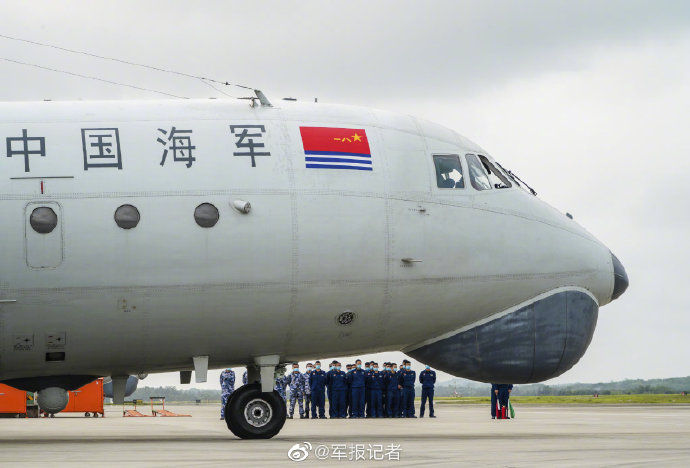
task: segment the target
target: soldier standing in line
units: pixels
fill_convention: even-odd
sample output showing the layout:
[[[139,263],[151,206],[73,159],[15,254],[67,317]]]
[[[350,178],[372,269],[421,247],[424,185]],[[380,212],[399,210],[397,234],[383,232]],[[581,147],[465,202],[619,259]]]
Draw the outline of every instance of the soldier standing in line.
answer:
[[[310,381],[312,400],[312,419],[317,419],[317,410],[319,419],[325,419],[325,390],[327,373],[321,369],[321,361],[315,361],[315,368],[310,377]]]
[[[379,370],[378,363],[372,361],[371,366],[371,371],[369,375],[369,379],[371,404],[371,418],[379,418],[383,417],[382,406],[383,377]]]
[[[428,398],[429,404],[429,418],[435,418],[433,405],[434,387],[436,379],[436,375],[435,371],[431,370],[429,365],[426,365],[425,370],[420,373],[419,380],[422,386],[422,391],[420,411],[420,418],[425,416],[424,415],[426,401]]]
[[[336,360],[334,370],[328,373],[327,382],[332,389],[332,398],[331,402],[333,409],[333,414],[332,418],[345,418],[347,414],[345,410],[345,393],[347,389],[347,377],[345,372],[341,370],[341,365]]]
[[[287,385],[289,385],[290,393],[290,407],[288,419],[292,419],[293,418],[295,402],[297,399],[299,406],[300,419],[304,419],[303,397],[304,397],[304,378],[302,374],[299,370],[299,363],[292,363],[292,371],[290,375],[286,376],[287,381]]]
[[[307,369],[304,375],[303,373],[304,381],[305,405],[305,419],[309,419],[310,408],[312,403],[311,394],[310,378],[313,371],[313,367],[312,363],[307,363]]]
[[[332,361],[329,366],[329,370],[327,373],[327,382],[326,380],[327,388],[327,393],[329,405],[329,417],[332,418],[336,417],[335,409],[336,405],[333,399],[333,387],[331,383],[329,378],[335,371],[335,361]]]
[[[380,371],[382,375],[383,382],[382,393],[382,411],[383,417],[387,417],[387,401],[386,380],[390,367],[390,363],[386,362]]]
[[[367,362],[365,366],[365,417],[370,419],[371,415],[371,391],[369,381],[369,377],[372,371],[372,366],[373,362]]]
[[[284,401],[288,400],[287,399],[286,394],[286,386],[289,379],[283,375],[284,371],[284,367],[281,366],[274,374],[275,378],[275,385],[274,390],[277,391]]]
[[[398,381],[397,364],[393,363],[389,363],[390,367],[388,374],[384,381],[387,395],[387,407],[386,409],[388,418],[399,418],[399,396]]]
[[[403,405],[403,392],[401,384],[398,385],[398,396],[399,400],[398,411],[398,417],[402,418],[405,417],[405,409]],[[396,376],[398,383],[400,382],[400,377],[402,373],[405,369],[405,362],[403,361],[400,366]]]
[[[235,380],[235,373],[231,368],[227,368],[221,372],[220,377],[220,383],[222,392],[221,397],[221,410],[220,419],[224,421],[225,407],[230,396],[234,390]]]
[[[362,363],[360,359],[355,360],[355,367],[351,372],[350,377],[352,396],[352,418],[361,418],[364,416],[365,394],[365,372],[362,368]]]
[[[346,375],[347,379],[346,380],[347,384],[346,397],[346,412],[349,417],[352,417],[352,413],[353,409],[352,404],[352,390],[351,373],[353,368],[352,364],[346,364]]]
[[[399,378],[399,385],[403,392],[402,405],[403,407],[404,417],[409,418],[417,418],[414,414],[414,401],[415,391],[414,387],[416,379],[416,372],[411,369],[410,361],[404,360],[403,362],[405,367],[401,372]]]

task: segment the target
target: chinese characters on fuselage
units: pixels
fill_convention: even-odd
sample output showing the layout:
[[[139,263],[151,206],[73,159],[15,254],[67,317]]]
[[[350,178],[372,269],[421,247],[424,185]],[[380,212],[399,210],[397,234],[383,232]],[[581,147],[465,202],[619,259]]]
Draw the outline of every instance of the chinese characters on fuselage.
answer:
[[[85,171],[91,168],[113,168],[122,169],[122,157],[120,149],[119,130],[116,128],[87,128],[81,129],[84,164]]]
[[[7,137],[6,140],[7,151],[6,156],[10,158],[16,155],[22,155],[24,158],[24,162],[25,172],[30,172],[30,155],[38,155],[42,157],[46,157],[45,146],[45,137],[28,137],[27,129],[22,129],[22,137]],[[33,145],[30,143],[36,143]]]
[[[174,162],[185,162],[187,169],[191,167],[196,158],[193,157],[192,152],[196,147],[191,144],[191,138],[192,130],[180,130],[173,126],[169,132],[163,129],[158,129],[158,131],[167,137],[167,141],[160,137],[156,140],[166,148],[163,150],[162,159],[159,165],[164,166],[169,149],[172,153]]]
[[[237,149],[246,149],[246,151],[238,151],[233,153],[233,156],[249,156],[251,159],[251,166],[256,167],[255,156],[270,156],[270,152],[266,151],[259,152],[255,151],[255,148],[264,148],[265,144],[261,140],[266,131],[264,125],[230,125],[230,130],[237,138],[235,145]],[[257,130],[249,134],[250,128],[251,129]],[[255,141],[256,139],[260,141]]]
[[[123,156],[119,128],[81,128],[81,141],[84,171],[99,168],[123,169]],[[153,137],[162,145],[159,166],[165,167],[167,161],[185,163],[186,168],[190,168],[197,159],[194,152],[198,146],[192,144],[193,129],[181,129],[171,126],[169,130],[159,127]],[[236,150],[232,156],[248,156],[251,161],[251,167],[256,167],[256,156],[271,156],[264,141],[266,126],[257,124],[229,125],[229,137],[234,137],[233,143]],[[25,173],[31,172],[32,156],[50,158],[51,153],[45,136],[34,136],[34,132],[28,129],[22,129],[22,136],[6,136],[6,158],[23,157]]]

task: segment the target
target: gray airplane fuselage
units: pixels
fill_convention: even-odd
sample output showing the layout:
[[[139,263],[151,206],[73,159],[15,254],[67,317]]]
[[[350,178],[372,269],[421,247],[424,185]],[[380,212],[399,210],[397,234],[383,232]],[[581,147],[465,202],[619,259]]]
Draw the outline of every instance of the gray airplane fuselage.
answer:
[[[612,301],[622,273],[609,249],[572,220],[518,186],[477,190],[470,182],[466,154],[490,156],[481,148],[451,130],[412,117],[356,107],[290,103],[275,107],[255,107],[219,100],[127,102],[45,102],[0,104],[0,139],[8,148],[0,153],[0,381],[41,381],[53,376],[109,376],[191,369],[193,356],[209,356],[210,368],[252,363],[255,356],[278,355],[282,361],[398,349],[448,372],[481,380],[538,381],[568,370],[584,353],[594,330],[598,307]],[[370,151],[371,170],[309,167],[301,127],[364,130]],[[466,187],[439,188],[433,155],[459,155]],[[40,207],[52,208],[58,220],[50,233],[35,232],[30,217]],[[115,224],[114,213],[122,204],[135,206],[141,217],[135,228],[124,229]],[[204,202],[216,206],[220,217],[214,227],[200,227],[194,219],[195,209]],[[233,207],[237,199],[252,204],[247,214]]]

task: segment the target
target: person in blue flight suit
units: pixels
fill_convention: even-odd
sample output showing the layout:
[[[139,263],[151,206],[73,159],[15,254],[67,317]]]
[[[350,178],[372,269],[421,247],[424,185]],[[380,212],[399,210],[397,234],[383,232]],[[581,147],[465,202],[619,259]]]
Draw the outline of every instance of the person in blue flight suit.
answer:
[[[352,402],[351,398],[352,394],[351,387],[350,374],[353,368],[353,364],[346,364],[346,374],[347,378],[346,380],[347,384],[346,399],[346,412],[349,417],[352,417]]]
[[[404,417],[409,418],[417,418],[414,414],[414,402],[415,390],[414,386],[416,381],[416,372],[411,369],[410,361],[404,359],[403,363],[405,367],[401,372],[399,378],[399,384],[403,391],[402,402]]]
[[[230,396],[234,390],[235,380],[235,374],[233,370],[228,368],[221,372],[220,377],[220,383],[222,392],[221,397],[221,406],[220,419],[224,421],[225,407]]]
[[[315,369],[310,376],[309,383],[310,383],[312,399],[312,419],[317,419],[317,410],[319,419],[325,419],[325,392],[327,373],[321,369],[321,361],[315,361]]]
[[[382,399],[382,407],[383,417],[387,417],[387,394],[386,387],[387,383],[386,379],[388,375],[390,368],[390,363],[387,362],[383,364],[383,368],[380,371],[382,375],[383,380]]]
[[[333,401],[332,394],[332,386],[328,382],[327,378],[327,393],[329,405],[329,417],[332,418],[335,416],[334,409],[335,406]],[[330,376],[335,370],[335,361],[331,361],[329,368],[329,371],[327,371],[327,376]]]
[[[304,387],[305,409],[305,419],[309,419],[311,404],[311,388],[309,380],[313,371],[313,363],[307,363],[306,371],[303,375],[304,379]]]
[[[399,403],[398,408],[398,417],[402,418],[405,417],[405,409],[403,405],[403,392],[402,385],[398,384],[398,399]],[[400,366],[398,370],[396,378],[400,383],[400,377],[402,373],[405,369],[405,363],[403,362]]]
[[[378,363],[372,361],[371,366],[371,372],[369,376],[371,405],[371,418],[379,418],[383,417],[382,402],[382,392],[384,387],[383,376],[379,371]]]
[[[341,370],[341,364],[336,361],[334,370],[327,376],[327,383],[332,389],[333,418],[345,418],[346,416],[345,403],[347,387],[347,376],[345,372]]]
[[[365,365],[365,407],[364,405],[365,413],[365,417],[370,419],[371,415],[371,404],[370,406],[371,398],[369,380],[369,376],[372,371],[371,366],[372,362],[366,362]]]
[[[422,391],[420,411],[420,418],[424,417],[425,407],[427,399],[429,403],[429,418],[435,418],[433,405],[434,391],[434,387],[436,380],[436,375],[435,371],[431,370],[429,365],[426,365],[425,370],[420,373],[419,380],[422,386]]]
[[[513,388],[513,384],[501,384],[493,383],[491,389],[491,404],[492,406],[491,411],[492,419],[496,419],[497,413],[497,406],[499,407],[508,406],[508,401]],[[509,418],[509,415],[506,416]]]
[[[304,419],[304,411],[303,404],[305,380],[302,374],[299,370],[299,364],[296,362],[292,364],[292,372],[286,376],[286,383],[290,390],[290,405],[288,419],[292,419],[294,414],[295,402],[297,401],[299,405],[299,409],[300,419]]]
[[[362,369],[362,361],[358,358],[355,362],[355,368],[351,371],[350,378],[352,394],[352,418],[361,418],[364,416],[365,398],[366,372]]]
[[[389,418],[399,418],[399,395],[398,382],[397,365],[393,363],[390,363],[390,367],[384,380],[387,397],[387,402],[386,413]]]

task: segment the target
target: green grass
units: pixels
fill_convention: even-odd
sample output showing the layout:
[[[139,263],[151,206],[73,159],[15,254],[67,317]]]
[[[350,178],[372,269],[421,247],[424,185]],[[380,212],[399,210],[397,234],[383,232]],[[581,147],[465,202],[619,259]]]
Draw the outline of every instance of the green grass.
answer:
[[[590,395],[541,396],[512,396],[511,401],[517,405],[548,405],[552,404],[559,405],[577,404],[590,405],[624,405],[677,404],[690,404],[690,396],[682,396],[678,394],[617,394],[615,395],[600,395],[597,399]],[[454,404],[459,405],[490,404],[490,397],[435,397],[433,401],[437,404]],[[182,404],[187,405],[194,405],[196,402],[184,401],[166,401],[166,405]],[[219,405],[221,401],[203,400],[201,405]],[[150,402],[146,400],[141,404],[137,405],[144,408],[150,407]],[[154,402],[154,406],[161,406],[160,402]],[[126,406],[133,406],[129,402]],[[419,395],[416,400],[420,400]]]
[[[588,405],[609,404],[690,404],[690,396],[682,396],[679,394],[634,394],[630,395],[622,394],[614,395],[601,395],[597,398],[590,395],[543,396],[514,396],[510,398],[512,402],[517,405],[522,404],[532,404],[536,405],[547,404],[584,404]],[[490,404],[490,396],[485,397],[435,397],[433,402],[443,404]]]

